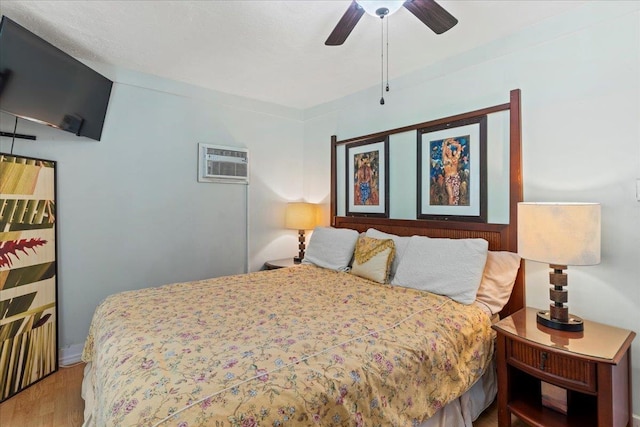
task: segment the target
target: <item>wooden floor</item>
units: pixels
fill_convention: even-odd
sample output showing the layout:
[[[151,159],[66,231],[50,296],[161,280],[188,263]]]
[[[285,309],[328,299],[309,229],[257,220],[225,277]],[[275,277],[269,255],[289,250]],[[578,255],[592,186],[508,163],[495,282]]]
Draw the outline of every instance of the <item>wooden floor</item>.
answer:
[[[5,427],[69,427],[82,426],[83,420],[84,402],[80,394],[83,375],[84,364],[80,364],[67,368],[60,368],[58,372],[54,373],[0,404],[0,426]]]
[[[83,374],[84,364],[79,364],[68,368],[62,368],[57,372],[0,404],[0,424],[5,427],[81,427],[83,420],[84,402],[81,396],[81,385]],[[495,402],[473,423],[473,427],[497,427],[497,411]],[[513,427],[525,427],[524,423],[514,422]]]

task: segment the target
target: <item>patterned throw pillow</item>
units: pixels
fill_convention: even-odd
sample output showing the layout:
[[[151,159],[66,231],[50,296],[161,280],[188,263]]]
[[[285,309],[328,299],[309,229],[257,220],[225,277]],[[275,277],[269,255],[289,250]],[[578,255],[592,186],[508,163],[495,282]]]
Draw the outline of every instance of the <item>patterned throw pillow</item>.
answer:
[[[409,236],[400,236],[393,234],[385,233],[373,228],[371,228],[366,231],[366,236],[369,237],[379,239],[393,239],[396,251],[391,267],[390,276],[390,280],[392,280],[396,272],[399,265],[401,259],[408,245],[410,238]]]
[[[395,245],[392,239],[378,239],[362,236],[357,240],[351,272],[352,274],[374,281],[381,283],[387,283],[389,278],[391,267],[395,254]]]

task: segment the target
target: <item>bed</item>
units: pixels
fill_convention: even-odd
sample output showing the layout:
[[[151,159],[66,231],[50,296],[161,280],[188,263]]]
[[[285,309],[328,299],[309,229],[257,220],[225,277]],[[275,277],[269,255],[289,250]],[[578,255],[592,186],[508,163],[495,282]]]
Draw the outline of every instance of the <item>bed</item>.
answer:
[[[83,391],[85,402],[85,426],[422,426],[471,426],[471,422],[493,401],[496,391],[491,318],[510,313],[524,307],[524,282],[519,260],[510,268],[508,292],[500,295],[500,304],[481,299],[477,283],[472,294],[466,285],[459,293],[429,291],[432,286],[456,287],[458,282],[491,282],[488,260],[516,250],[516,218],[512,214],[509,224],[495,224],[337,216],[334,192],[331,205],[331,227],[321,227],[312,234],[304,264],[294,267],[123,292],[106,298],[96,310],[82,356],[86,364]],[[451,252],[468,251],[469,277],[443,282],[436,276],[411,282],[417,271],[433,272],[440,265],[423,266],[424,252],[435,244],[452,243]],[[507,110],[511,117],[510,213],[515,212],[515,204],[521,200],[519,134],[519,91],[513,91],[509,103],[467,114],[474,115]],[[332,137],[332,189],[335,189],[335,147],[341,143]]]

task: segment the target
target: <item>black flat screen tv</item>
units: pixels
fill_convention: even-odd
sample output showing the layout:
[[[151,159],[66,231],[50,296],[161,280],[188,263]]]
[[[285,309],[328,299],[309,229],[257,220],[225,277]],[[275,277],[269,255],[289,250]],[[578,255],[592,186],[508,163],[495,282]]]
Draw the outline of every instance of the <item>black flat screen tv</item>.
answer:
[[[15,116],[29,119],[96,140],[100,140],[112,86],[112,81],[103,76],[5,16],[0,21],[0,110]]]

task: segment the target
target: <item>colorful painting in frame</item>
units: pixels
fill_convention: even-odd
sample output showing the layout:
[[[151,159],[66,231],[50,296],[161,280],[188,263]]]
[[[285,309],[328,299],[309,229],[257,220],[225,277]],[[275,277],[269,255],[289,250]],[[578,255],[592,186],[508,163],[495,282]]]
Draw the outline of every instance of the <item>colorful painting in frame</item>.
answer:
[[[0,402],[5,400],[38,381],[58,370],[57,338],[56,202],[56,165],[54,161],[30,158],[0,153]]]
[[[487,121],[486,116],[480,116],[417,130],[417,169],[418,173],[417,218],[422,219],[471,221],[486,222],[486,132]]]
[[[388,137],[357,142],[346,145],[346,216],[364,216],[389,218],[389,203],[388,190],[389,184],[388,167],[389,163],[388,148]]]

